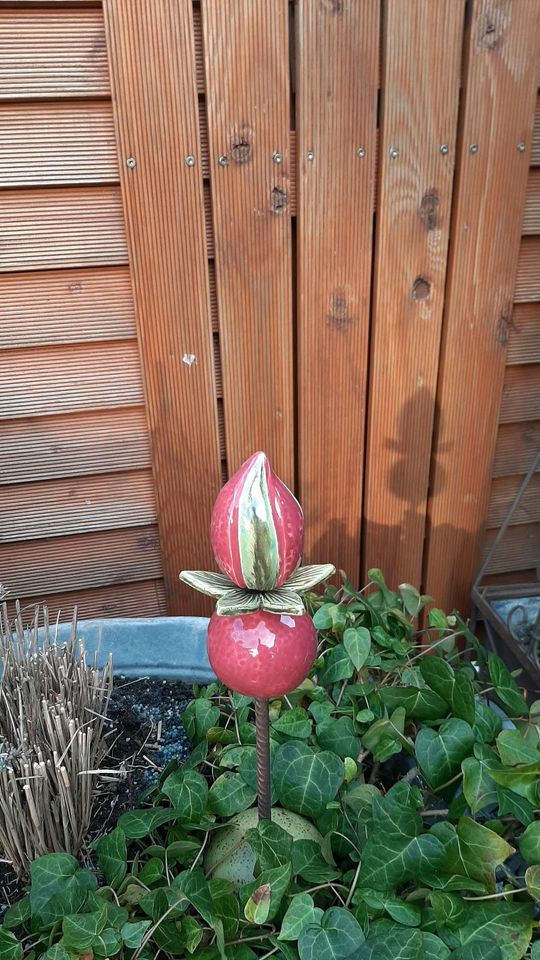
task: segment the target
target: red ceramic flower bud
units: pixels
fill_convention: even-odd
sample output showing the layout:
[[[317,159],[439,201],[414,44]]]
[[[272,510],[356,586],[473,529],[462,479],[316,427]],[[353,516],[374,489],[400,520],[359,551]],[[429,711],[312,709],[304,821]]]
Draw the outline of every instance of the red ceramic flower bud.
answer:
[[[299,564],[303,547],[303,514],[298,501],[272,470],[265,453],[257,453],[250,457],[220,491],[213,510],[211,525],[211,543],[219,567],[238,587],[261,591],[269,591],[284,584]]]
[[[297,616],[279,615],[260,610],[256,612],[233,616],[220,616],[214,612],[209,624],[207,645],[209,660],[215,673],[225,685],[238,692],[249,696],[271,698],[280,696],[294,689],[307,677],[317,653],[316,632],[309,614]]]

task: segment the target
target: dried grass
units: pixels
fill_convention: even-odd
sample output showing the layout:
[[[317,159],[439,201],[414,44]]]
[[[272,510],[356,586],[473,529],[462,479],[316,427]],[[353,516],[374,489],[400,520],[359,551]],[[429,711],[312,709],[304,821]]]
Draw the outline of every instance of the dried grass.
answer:
[[[98,669],[96,659],[89,665],[83,643],[77,639],[76,614],[73,619],[70,640],[61,646],[55,642],[56,631],[49,623],[47,608],[42,609],[43,625],[39,636],[40,612],[37,608],[31,626],[25,629],[19,606],[11,623],[4,603],[0,608],[0,655],[3,661],[3,675],[0,687],[0,844],[19,875],[25,875],[32,860],[47,852],[64,851],[77,855],[91,820],[97,772],[108,751],[105,723],[107,709],[112,690],[112,663],[110,659],[103,669]]]

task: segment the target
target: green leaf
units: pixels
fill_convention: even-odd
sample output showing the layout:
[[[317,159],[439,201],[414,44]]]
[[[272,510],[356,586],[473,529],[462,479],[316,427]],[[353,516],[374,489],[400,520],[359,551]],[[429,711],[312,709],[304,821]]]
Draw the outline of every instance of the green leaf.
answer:
[[[256,890],[262,886],[268,885],[270,892],[270,900],[268,909],[267,918],[270,922],[275,917],[280,907],[281,902],[289,887],[292,871],[290,863],[287,863],[274,868],[262,871],[255,881],[243,886],[240,891],[240,897],[245,905]]]
[[[312,722],[306,710],[300,707],[286,710],[282,715],[272,722],[272,728],[278,732],[297,739],[306,739],[310,736],[312,729]]]
[[[255,889],[249,898],[244,908],[244,916],[248,922],[259,926],[265,923],[269,914],[271,902],[271,887],[269,883],[265,883]]]
[[[31,914],[30,896],[26,895],[7,909],[3,916],[3,921],[2,925],[4,929],[12,929],[21,925],[30,918]]]
[[[63,943],[67,949],[82,954],[90,948],[94,940],[103,930],[107,922],[107,912],[104,904],[103,909],[90,913],[69,915],[64,918],[62,924]]]
[[[147,836],[158,827],[165,823],[169,822],[178,818],[178,810],[159,808],[151,808],[138,810],[128,811],[120,816],[117,825],[129,839],[139,839]]]
[[[459,771],[463,760],[472,753],[474,742],[474,734],[469,724],[459,719],[451,719],[442,723],[438,731],[430,728],[422,728],[417,735],[415,745],[417,760],[421,770],[432,787],[436,789],[452,779]]]
[[[481,882],[488,892],[495,892],[495,868],[514,852],[514,848],[492,830],[478,823],[469,817],[463,816],[455,829],[450,823],[435,824],[430,831],[443,842],[445,848],[444,873],[466,876]]]
[[[278,940],[283,941],[298,940],[304,930],[310,925],[319,925],[324,913],[322,909],[315,907],[312,897],[306,893],[301,893],[292,897],[290,904],[283,918],[279,935]]]
[[[527,863],[536,865],[540,863],[540,821],[535,821],[528,826],[522,835],[519,844],[519,849],[522,856]]]
[[[194,917],[186,916],[181,920],[182,933],[188,953],[194,953],[194,952],[201,941],[204,933],[203,927],[201,925]]]
[[[438,957],[437,953],[433,953],[433,947],[431,954],[425,954],[423,935],[421,931],[403,926],[388,920],[382,919],[370,924],[369,933],[366,941],[360,945],[354,960],[425,960],[426,956]],[[446,958],[449,954],[439,953],[440,958]]]
[[[488,705],[480,700],[475,701],[475,722],[473,726],[473,730],[475,738],[485,743],[492,743],[500,732],[502,728],[502,718]]]
[[[371,637],[369,631],[364,627],[357,627],[355,628],[346,628],[343,634],[343,645],[356,670],[360,670],[365,664],[371,649]]]
[[[518,794],[497,784],[496,789],[497,800],[499,805],[498,814],[500,816],[510,814],[522,824],[526,827],[533,822],[535,806],[531,802]]]
[[[40,960],[72,960],[72,956],[68,952],[61,944],[55,944],[50,947],[40,956]]]
[[[224,773],[214,781],[208,795],[208,806],[218,817],[227,817],[244,810],[252,805],[256,797],[256,792],[249,787],[239,773]]]
[[[40,857],[31,864],[30,869],[31,882],[30,895],[30,901],[32,914],[38,914],[51,898],[62,891],[66,883],[79,869],[79,865],[76,859],[67,853],[52,853]]]
[[[338,681],[349,678],[353,675],[355,668],[345,648],[342,644],[338,644],[334,647],[325,655],[323,665],[317,672],[319,683],[324,686],[329,686]]]
[[[436,871],[443,863],[445,852],[443,845],[436,837],[423,833],[423,822],[418,810],[422,802],[421,793],[402,781],[392,787],[385,796],[373,797],[373,818],[368,824],[367,841],[363,849],[360,886],[365,889],[389,891],[407,880],[421,876],[425,872]]]
[[[334,752],[343,759],[347,757],[357,757],[360,751],[361,744],[360,739],[356,736],[353,722],[350,717],[343,716],[338,719],[330,718],[317,725],[316,730],[317,741],[322,749]]]
[[[23,956],[23,949],[22,945],[11,931],[0,928],[0,960],[22,960]]]
[[[199,773],[189,768],[183,769],[182,768],[168,775],[162,786],[162,791],[170,800],[173,807],[177,808],[180,821],[189,823],[201,821],[206,810],[208,795],[208,785],[206,779]]]
[[[365,940],[362,928],[351,912],[343,908],[337,907],[332,907],[325,911],[319,923],[310,924],[302,930],[298,942],[300,960],[345,960],[355,954],[359,945]]]
[[[528,707],[526,702],[519,689],[515,680],[508,669],[500,658],[494,654],[488,654],[488,668],[491,681],[500,699],[508,708],[512,716],[526,716],[528,713]]]
[[[530,745],[524,738],[519,730],[504,729],[497,737],[496,743],[502,762],[505,766],[514,766],[520,764],[538,763],[540,760],[540,754],[536,746]]]
[[[445,700],[429,688],[409,686],[403,687],[382,687],[379,691],[379,695],[384,705],[390,710],[400,707],[405,709],[407,717],[422,721],[429,721],[438,720],[447,716],[448,712],[448,706]]]
[[[474,689],[470,678],[463,672],[456,673],[448,663],[439,656],[424,656],[420,662],[420,668],[423,678],[430,688],[446,701],[451,708],[454,716],[467,722],[471,725],[475,722],[475,702]]]
[[[200,867],[193,870],[188,870],[176,876],[172,882],[171,889],[176,894],[180,893],[184,895],[207,924],[211,927],[216,927],[217,919],[214,910],[214,905],[209,883]]]
[[[521,960],[525,953],[531,938],[532,928],[532,905],[525,904],[509,903],[500,900],[469,905],[464,923],[454,931],[462,949],[476,943],[492,943],[500,948],[502,960]]]
[[[113,831],[100,838],[95,845],[99,867],[109,885],[115,888],[120,884],[126,874],[127,866],[127,852],[126,835],[118,825]]]
[[[315,817],[322,812],[329,801],[333,800],[343,782],[344,768],[342,760],[334,754],[327,751],[317,753],[303,742],[291,741],[281,745],[276,752],[273,768],[274,781],[280,802],[286,808],[304,815]]]
[[[311,884],[323,883],[336,878],[340,875],[340,871],[334,865],[330,865],[322,853],[320,844],[310,839],[298,839],[292,845],[292,855],[291,859],[293,876],[300,876],[306,881]]]
[[[138,880],[146,886],[151,887],[160,881],[164,873],[164,864],[162,860],[158,858],[151,858],[142,867],[137,876]]]
[[[422,917],[420,907],[412,903],[409,903],[396,897],[385,897],[384,900],[384,908],[391,918],[404,926],[415,927],[420,925]]]
[[[530,896],[537,901],[540,901],[540,865],[534,865],[527,868],[525,872],[525,882]]]
[[[95,956],[107,958],[114,956],[122,950],[122,939],[119,933],[111,927],[107,927],[92,941],[92,950]]]
[[[256,828],[249,829],[244,837],[253,850],[262,870],[269,869],[291,862],[292,840],[291,835],[275,822],[263,820],[259,822]]]
[[[463,782],[464,795],[471,810],[475,814],[485,807],[496,802],[497,797],[495,784],[486,771],[489,767],[496,768],[498,761],[488,759],[480,760],[475,757],[468,757],[462,762]]]
[[[402,583],[398,588],[400,594],[406,611],[412,618],[416,617],[425,604],[428,598],[421,596],[417,589],[413,586],[407,583]]]
[[[182,714],[182,720],[187,734],[190,739],[195,742],[204,738],[208,730],[218,724],[220,716],[220,710],[208,699],[200,697],[191,701]]]

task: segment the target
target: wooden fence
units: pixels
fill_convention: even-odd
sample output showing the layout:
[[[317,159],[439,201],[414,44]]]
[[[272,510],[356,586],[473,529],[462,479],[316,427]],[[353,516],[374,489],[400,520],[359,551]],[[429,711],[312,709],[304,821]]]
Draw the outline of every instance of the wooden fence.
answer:
[[[178,584],[179,569],[212,566],[207,534],[211,507],[220,484],[255,449],[266,449],[277,472],[299,493],[307,518],[306,561],[333,561],[359,582],[369,566],[381,566],[390,581],[420,584],[442,605],[466,607],[474,571],[533,457],[540,435],[540,121],[537,103],[539,40],[537,0],[125,0],[0,2],[0,427],[1,444],[0,579],[14,595],[29,601],[48,597],[54,610],[77,602],[83,615],[208,611],[208,604]],[[532,487],[490,573],[534,577],[540,558],[540,485]]]

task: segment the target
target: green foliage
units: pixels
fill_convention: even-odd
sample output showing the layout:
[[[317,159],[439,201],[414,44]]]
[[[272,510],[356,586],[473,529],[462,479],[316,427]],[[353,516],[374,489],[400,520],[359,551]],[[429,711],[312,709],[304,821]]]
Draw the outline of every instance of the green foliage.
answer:
[[[537,911],[540,898],[540,732],[514,677],[498,657],[486,655],[461,619],[431,608],[423,630],[417,621],[429,599],[407,583],[391,591],[379,570],[372,570],[370,589],[357,592],[345,578],[341,590],[330,586],[324,596],[307,596],[320,637],[319,655],[311,677],[295,692],[270,704],[274,820],[257,824],[254,707],[251,698],[229,693],[216,683],[196,691],[183,719],[194,750],[185,765],[170,764],[142,807],[121,815],[115,828],[94,845],[98,878],[67,854],[49,854],[32,864],[30,893],[6,912],[0,931],[0,960],[71,960],[89,952],[97,959],[155,960],[185,956],[205,960],[393,960],[540,960]]]

